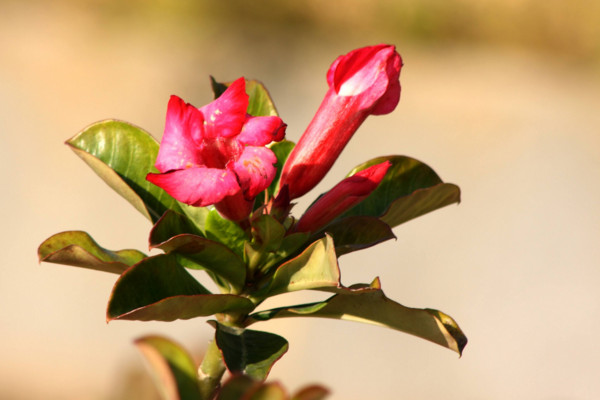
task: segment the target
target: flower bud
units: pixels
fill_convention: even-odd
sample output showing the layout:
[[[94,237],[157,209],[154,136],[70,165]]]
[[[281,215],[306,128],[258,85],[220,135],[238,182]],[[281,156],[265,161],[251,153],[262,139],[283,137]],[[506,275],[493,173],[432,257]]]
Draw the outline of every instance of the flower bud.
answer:
[[[376,189],[391,165],[390,161],[388,161],[372,166],[353,175],[343,180],[322,196],[306,211],[297,224],[295,230],[302,232],[316,232],[343,213],[358,204],[368,196]]]
[[[284,166],[280,183],[280,189],[287,185],[290,199],[298,198],[306,193],[319,183],[331,167],[356,130],[369,115],[380,115],[390,113],[399,102],[400,94],[399,77],[402,61],[394,46],[384,44],[358,49],[336,59],[328,71],[327,78],[329,89],[315,116],[291,153]]]

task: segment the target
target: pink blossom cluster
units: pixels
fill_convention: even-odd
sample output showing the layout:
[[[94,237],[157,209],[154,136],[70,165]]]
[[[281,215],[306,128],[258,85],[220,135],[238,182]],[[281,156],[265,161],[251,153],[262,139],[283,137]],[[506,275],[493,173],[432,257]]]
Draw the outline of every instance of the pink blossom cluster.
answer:
[[[277,159],[267,145],[282,140],[285,135],[286,124],[277,116],[255,117],[247,114],[248,96],[245,91],[245,80],[241,78],[232,83],[222,95],[207,105],[197,108],[172,95],[169,102],[165,129],[155,167],[161,172],[148,174],[147,179],[162,188],[174,198],[184,203],[195,206],[214,205],[224,217],[236,221],[247,219],[252,210],[255,197],[269,187],[277,173],[275,166]],[[402,61],[394,46],[381,44],[358,49],[337,58],[327,73],[328,90],[317,112],[284,164],[279,185],[280,201],[288,202],[305,194],[322,180],[358,128],[368,116],[386,114],[394,110],[400,99],[399,77]],[[294,229],[298,231],[316,231],[367,197],[381,182],[390,166],[387,161],[363,170],[343,180],[315,202],[298,221]]]

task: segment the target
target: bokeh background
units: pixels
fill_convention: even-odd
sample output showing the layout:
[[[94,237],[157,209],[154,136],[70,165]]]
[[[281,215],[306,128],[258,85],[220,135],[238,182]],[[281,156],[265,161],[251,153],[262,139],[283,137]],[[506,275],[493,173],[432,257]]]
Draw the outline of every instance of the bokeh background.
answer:
[[[349,322],[306,319],[266,323],[261,327],[289,338],[290,350],[274,367],[271,379],[283,381],[291,390],[316,381],[333,389],[332,399],[600,399],[600,289],[600,3],[593,1],[461,0],[229,1],[155,0],[4,1],[0,2],[0,144],[2,262],[0,268],[0,399],[149,399],[156,395],[132,340],[149,333],[165,334],[200,354],[213,330],[201,319],[167,323],[104,322],[105,306],[116,276],[76,268],[37,263],[36,248],[47,237],[61,230],[84,229],[106,248],[147,248],[148,222],[113,192],[62,143],[90,123],[107,117],[128,120],[160,138],[169,94],[176,94],[199,107],[212,99],[208,75],[224,81],[243,76],[262,80],[269,88],[283,119],[289,124],[288,137],[297,141],[326,92],[325,73],[334,58],[360,46],[384,42],[395,44],[404,59],[402,100],[393,114],[371,118],[359,130],[323,183],[297,205],[297,213],[358,163],[382,154],[407,154],[431,165],[445,181],[461,185],[463,203],[439,210],[395,229],[398,240],[340,258],[343,283],[368,282],[378,275],[388,296],[408,306],[439,308],[456,318],[470,340],[462,358],[436,345],[394,331]],[[320,298],[317,294],[300,293],[277,299],[281,304]]]

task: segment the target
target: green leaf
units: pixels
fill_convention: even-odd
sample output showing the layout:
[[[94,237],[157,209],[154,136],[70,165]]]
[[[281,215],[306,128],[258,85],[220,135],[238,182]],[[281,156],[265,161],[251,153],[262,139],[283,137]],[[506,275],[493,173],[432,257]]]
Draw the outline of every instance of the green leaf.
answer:
[[[295,146],[294,142],[286,140],[282,140],[282,141],[274,143],[268,146],[272,150],[276,157],[277,161],[275,165],[276,171],[276,175],[268,189],[267,189],[269,196],[274,196],[278,189],[282,170],[285,163],[291,152]]]
[[[267,254],[261,265],[261,271],[266,274],[271,268],[285,259],[292,255],[306,243],[309,237],[309,233],[298,232],[285,236],[281,242],[280,247],[276,250]]]
[[[252,220],[251,225],[251,230],[252,238],[251,242],[246,242],[244,248],[244,258],[248,265],[249,271],[255,271],[258,267],[263,265],[266,258],[273,252],[279,249],[282,243],[286,230],[283,225],[270,215],[263,214]]]
[[[154,166],[159,146],[155,139],[148,133],[140,128],[126,122],[114,120],[105,120],[92,124],[66,142],[76,154],[82,158],[107,184],[128,201],[147,218],[154,223],[169,209],[185,214],[195,223],[200,225],[205,218],[207,211],[199,207],[193,207],[176,201],[162,189],[144,179],[149,172],[158,172]]]
[[[256,80],[246,80],[246,92],[249,96],[249,105],[247,111],[247,113],[253,116],[278,116],[277,111],[268,91],[262,83]],[[216,81],[212,76],[211,79],[211,84],[216,99],[229,87],[232,82],[220,83]]]
[[[157,245],[167,242],[170,239],[181,234],[190,234],[204,236],[203,232],[199,229],[198,225],[191,222],[188,217],[169,209],[156,223],[151,230],[149,239],[150,247],[161,247]]]
[[[389,225],[375,217],[357,216],[352,216],[335,220],[335,221],[327,226],[324,231],[331,235],[334,240],[335,246],[335,251],[338,257],[344,254],[370,247],[390,239],[396,238]]]
[[[239,256],[243,258],[244,246],[244,242],[248,240],[249,238],[241,227],[234,222],[221,217],[216,209],[212,209],[207,216],[205,223],[206,238],[222,243]]]
[[[375,191],[366,199],[344,214],[344,216],[371,216],[378,217],[392,227],[399,225],[409,220],[450,204],[460,202],[460,190],[456,185],[444,183],[430,167],[420,161],[404,156],[387,156],[374,159],[358,166],[350,172],[350,176],[373,165],[389,160],[392,164],[383,180]]]
[[[181,265],[188,268],[205,270],[214,282],[220,287],[223,292],[239,292],[245,281],[246,269],[241,258],[232,252],[229,248],[222,244],[205,238],[205,233],[199,230],[205,227],[207,217],[210,212],[208,208],[201,208],[206,211],[206,215],[200,223],[194,224],[185,216],[169,210],[159,220],[152,229],[150,236],[150,248],[158,247],[168,253],[172,253]]]
[[[198,377],[195,364],[191,356],[178,344],[168,339],[158,336],[147,336],[136,340],[135,344],[148,362],[151,368],[155,382],[159,390],[162,399],[171,400],[200,400],[200,391],[198,385]]]
[[[275,272],[270,280],[270,284],[264,298],[273,296],[278,294],[300,290],[323,288],[324,287],[339,287],[340,272],[338,265],[333,241],[328,234],[325,237],[311,244],[299,255],[281,265]]]
[[[91,125],[66,142],[78,156],[82,158],[107,184],[127,200],[146,217],[155,223],[167,209],[179,209],[176,201],[160,188],[145,180],[148,172],[159,172],[153,167],[158,151],[158,144],[151,135],[139,128],[125,122],[113,120],[105,120]]]
[[[292,317],[318,317],[347,320],[373,324],[401,331],[430,341],[455,351],[460,355],[468,340],[455,321],[449,316],[437,310],[408,308],[387,298],[380,287],[379,280],[377,279],[370,285],[356,285],[352,287],[331,289],[338,294],[322,302],[267,310],[250,315],[247,320],[246,325],[275,318]]]
[[[286,233],[286,230],[283,225],[270,215],[264,214],[261,215],[252,222],[252,231],[255,242],[261,246],[261,250],[266,251],[274,251],[279,248]]]
[[[310,234],[303,232],[296,232],[298,233],[287,234],[282,241],[280,248],[275,252],[282,258],[288,257],[293,254],[299,249],[308,241]]]
[[[271,333],[231,327],[220,324],[213,321],[216,329],[216,342],[218,346],[222,351],[224,360],[227,367],[232,373],[243,373],[255,379],[264,380],[267,376],[273,365],[288,349],[288,342],[282,337]]]
[[[223,244],[195,235],[188,234],[181,234],[173,237],[162,243],[154,244],[151,247],[156,247],[161,249],[167,253],[174,255],[181,264],[185,267],[195,269],[202,269],[210,272],[216,275],[230,283],[233,289],[237,292],[241,291],[246,279],[246,267],[242,259]]]
[[[133,265],[145,258],[145,254],[138,251],[129,249],[125,250],[115,251],[108,250],[98,245],[86,232],[78,231],[66,231],[54,235],[44,241],[38,248],[38,256],[40,262],[46,262],[69,265],[107,272],[120,274]]]
[[[278,116],[278,113],[274,103],[267,89],[260,81],[254,80],[246,80],[246,91],[249,96],[249,104],[247,113],[253,116]]]
[[[395,200],[390,206],[387,212],[380,219],[393,227],[420,216],[435,210],[451,204],[460,202],[460,191],[459,187],[453,184],[443,183],[430,188],[415,191],[410,196],[406,196]]]
[[[295,233],[286,236],[286,228],[271,215],[265,214],[255,219],[252,223],[252,229],[253,241],[245,243],[245,259],[250,271],[254,271],[260,269],[261,274],[265,275],[272,267],[293,254],[307,241],[309,235],[305,233]]]
[[[188,319],[200,316],[207,316],[217,313],[232,311],[249,312],[254,308],[254,304],[245,297],[227,294],[212,294],[197,281],[170,255],[160,255],[147,258],[132,267],[122,274],[114,286],[108,306],[107,315],[107,320],[122,319],[147,321],[151,320],[164,321],[172,321],[178,319]]]

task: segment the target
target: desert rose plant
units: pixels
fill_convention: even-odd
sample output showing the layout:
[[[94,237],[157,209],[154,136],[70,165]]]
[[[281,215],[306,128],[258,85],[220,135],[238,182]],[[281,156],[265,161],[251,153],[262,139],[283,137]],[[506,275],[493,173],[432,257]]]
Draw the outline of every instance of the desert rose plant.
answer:
[[[351,320],[383,326],[420,337],[461,354],[467,340],[453,318],[437,310],[408,308],[386,297],[376,276],[372,282],[342,286],[338,259],[341,255],[367,248],[395,237],[392,228],[419,216],[461,200],[458,186],[443,182],[431,168],[415,159],[397,155],[380,157],[358,165],[300,215],[294,216],[294,200],[306,194],[321,181],[367,116],[393,112],[400,99],[399,75],[403,63],[394,46],[384,44],[357,49],[336,59],[327,73],[328,91],[311,123],[296,145],[285,139],[286,125],[279,116],[269,94],[261,83],[243,78],[227,83],[212,82],[216,100],[198,109],[174,95],[168,102],[165,128],[160,145],[147,132],[123,121],[107,120],[93,124],[66,142],[103,180],[150,220],[149,249],[160,249],[163,253],[151,257],[137,250],[110,251],[100,246],[86,232],[70,231],[55,234],[39,246],[39,260],[81,267],[118,274],[107,308],[106,320],[165,321],[213,316],[209,322],[215,333],[198,367],[182,347],[165,337],[147,336],[135,342],[154,369],[160,391],[165,399],[290,399],[280,384],[264,382],[274,364],[288,349],[288,341],[279,335],[249,328],[271,319],[316,317]],[[260,308],[265,299],[299,290],[315,290],[332,294],[327,300],[272,309]],[[328,391],[319,386],[310,386],[293,395],[293,400],[312,400],[324,398]],[[202,269],[221,291],[213,294],[188,272]],[[227,369],[232,375],[223,382]]]

